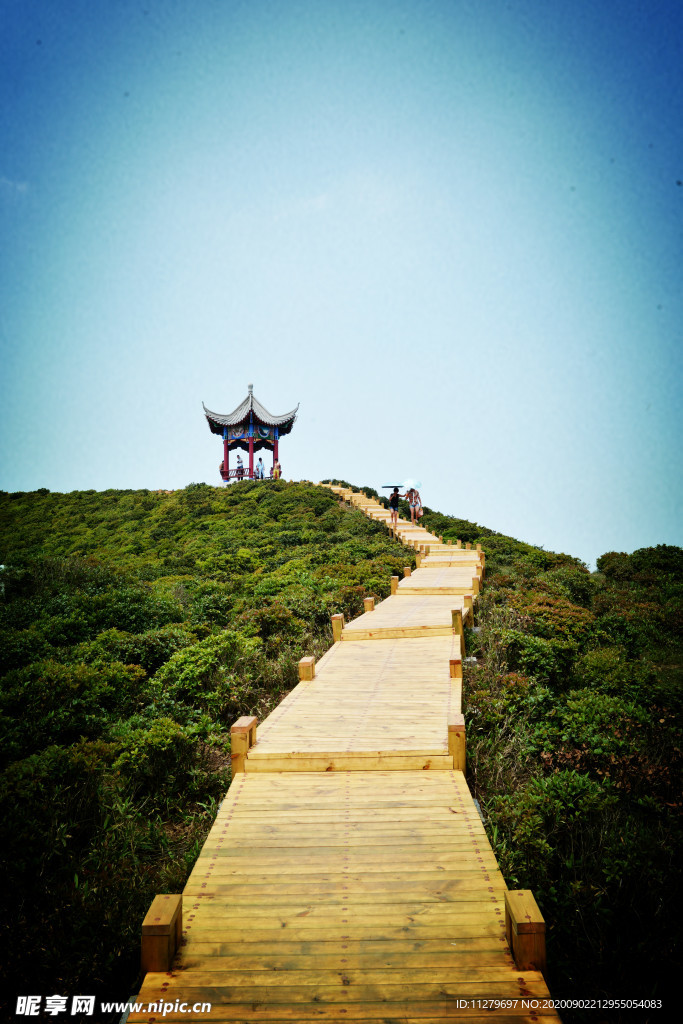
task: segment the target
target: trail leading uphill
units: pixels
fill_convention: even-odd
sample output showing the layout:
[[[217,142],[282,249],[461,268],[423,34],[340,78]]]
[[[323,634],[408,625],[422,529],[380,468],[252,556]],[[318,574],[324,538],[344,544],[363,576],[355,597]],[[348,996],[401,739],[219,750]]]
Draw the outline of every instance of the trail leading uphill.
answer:
[[[456,1019],[504,1024],[556,1019],[542,972],[545,965],[544,923],[529,891],[508,892],[465,780],[465,725],[461,711],[463,624],[471,621],[485,569],[484,553],[442,543],[425,529],[400,521],[395,533],[405,544],[418,549],[418,570],[392,579],[392,595],[377,605],[367,598],[365,613],[349,623],[333,616],[335,644],[316,664],[313,658],[301,659],[299,684],[263,723],[244,717],[232,727],[233,781],[182,896],[157,896],[143,926],[143,962],[147,972],[138,1000],[147,1009],[130,1015],[129,1021],[398,1021],[433,1022]],[[389,526],[389,514],[378,502],[343,488],[331,488],[342,498]],[[211,1010],[193,1013],[183,1008],[211,1003]]]

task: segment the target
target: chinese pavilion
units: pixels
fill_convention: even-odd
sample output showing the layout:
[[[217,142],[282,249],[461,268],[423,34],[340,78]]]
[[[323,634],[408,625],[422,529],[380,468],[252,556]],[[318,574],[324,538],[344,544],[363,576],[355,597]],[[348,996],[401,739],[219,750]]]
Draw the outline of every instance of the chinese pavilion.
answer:
[[[223,415],[212,412],[202,403],[211,431],[223,437],[224,457],[220,467],[221,478],[225,481],[236,478],[254,479],[254,452],[263,449],[271,449],[273,454],[273,466],[270,472],[272,477],[275,465],[278,461],[278,444],[280,437],[291,432],[299,406],[285,415],[275,416],[268,412],[253,395],[253,385],[249,383],[247,396],[243,401],[231,414]],[[248,469],[235,468],[231,469],[229,465],[229,452],[233,449],[241,449],[249,453],[249,462]]]

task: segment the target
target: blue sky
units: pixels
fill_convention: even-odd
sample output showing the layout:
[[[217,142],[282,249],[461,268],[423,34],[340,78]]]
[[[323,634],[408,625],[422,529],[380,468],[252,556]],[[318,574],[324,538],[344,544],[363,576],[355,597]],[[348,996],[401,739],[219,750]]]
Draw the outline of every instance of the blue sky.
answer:
[[[683,5],[677,0],[248,0],[2,0],[0,7],[0,201],[1,489],[179,488],[194,480],[219,483],[220,440],[210,433],[200,406],[228,413],[244,398],[248,385],[274,414],[302,405],[294,431],[280,445],[285,476],[316,480],[332,476],[372,485],[418,475],[425,504],[589,562],[605,551],[682,542],[680,469],[683,193]]]

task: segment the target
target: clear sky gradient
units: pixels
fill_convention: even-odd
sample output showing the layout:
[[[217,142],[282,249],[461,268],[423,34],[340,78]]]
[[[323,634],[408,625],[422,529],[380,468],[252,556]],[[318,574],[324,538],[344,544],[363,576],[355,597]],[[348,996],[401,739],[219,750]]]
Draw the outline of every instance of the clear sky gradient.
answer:
[[[299,420],[280,448],[286,478],[338,478],[373,485],[417,475],[425,504],[592,563],[600,553],[664,543],[683,544],[680,474],[683,188],[683,3],[673,0],[0,0],[0,343],[2,350],[0,487],[6,490],[182,487],[195,480],[220,484],[221,441],[209,431],[201,407],[228,413],[246,396],[248,382],[269,411],[282,414],[301,402]]]

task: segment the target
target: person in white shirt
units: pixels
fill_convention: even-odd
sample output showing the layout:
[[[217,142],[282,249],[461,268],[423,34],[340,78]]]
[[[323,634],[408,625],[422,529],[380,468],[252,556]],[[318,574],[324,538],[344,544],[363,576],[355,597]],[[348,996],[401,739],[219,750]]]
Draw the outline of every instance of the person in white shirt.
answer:
[[[411,515],[411,524],[418,525],[418,519],[420,518],[421,514],[422,505],[419,493],[416,488],[410,488],[405,495],[409,503]]]

